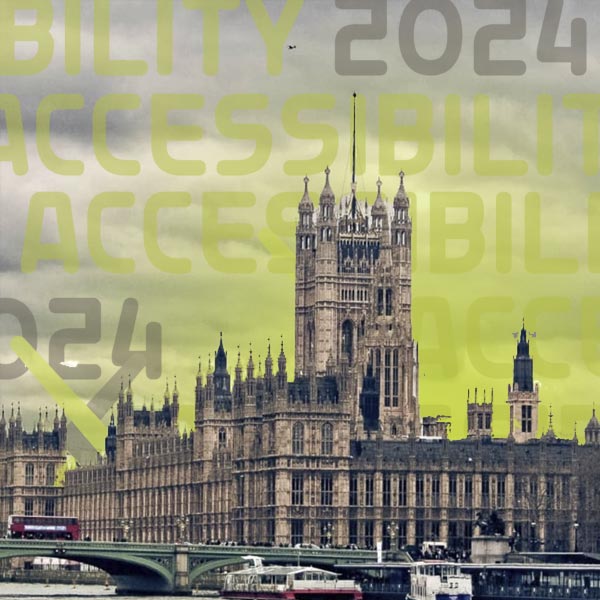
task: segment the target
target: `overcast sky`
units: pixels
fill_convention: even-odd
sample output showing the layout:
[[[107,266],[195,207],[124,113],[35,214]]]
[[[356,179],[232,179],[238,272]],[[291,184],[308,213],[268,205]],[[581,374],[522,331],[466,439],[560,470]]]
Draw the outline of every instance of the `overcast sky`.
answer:
[[[358,176],[359,196],[372,198],[378,176],[382,176],[384,196],[393,199],[399,180],[381,155],[381,142],[395,135],[379,118],[388,94],[417,94],[433,107],[433,124],[422,131],[434,138],[433,158],[423,169],[410,167],[418,144],[398,138],[394,159],[407,162],[406,187],[413,197],[412,213],[416,228],[413,333],[420,346],[422,414],[452,414],[454,436],[464,435],[467,388],[495,388],[497,434],[507,432],[506,387],[511,381],[515,338],[523,317],[537,336],[531,345],[542,396],[541,425],[545,431],[551,404],[557,434],[572,437],[575,420],[580,437],[599,393],[600,339],[599,276],[588,263],[590,218],[587,198],[600,188],[596,166],[589,174],[583,169],[583,113],[563,105],[568,95],[597,93],[599,24],[593,3],[565,0],[557,44],[569,44],[571,19],[583,17],[587,28],[587,71],[573,76],[569,62],[540,62],[536,56],[546,3],[528,3],[525,38],[491,42],[492,59],[523,59],[527,70],[520,76],[477,75],[474,68],[473,39],[484,25],[508,22],[507,11],[475,10],[472,1],[454,0],[462,29],[462,42],[456,64],[440,75],[423,75],[410,68],[400,50],[397,29],[408,2],[387,2],[385,39],[353,42],[353,58],[386,61],[385,75],[346,75],[336,72],[336,36],[345,25],[370,22],[369,10],[341,10],[333,0],[264,0],[270,19],[277,21],[283,7],[300,10],[281,48],[282,68],[278,74],[268,73],[265,43],[244,1],[235,9],[220,11],[217,74],[204,73],[203,13],[174,0],[172,73],[158,74],[156,1],[112,0],[109,55],[114,59],[146,61],[147,73],[139,76],[100,75],[94,69],[94,2],[81,1],[81,68],[78,74],[65,73],[65,19],[63,2],[54,2],[52,33],[54,44],[51,63],[37,74],[0,77],[0,92],[17,96],[24,127],[28,169],[16,175],[10,162],[0,161],[0,264],[3,296],[22,301],[35,316],[38,352],[47,360],[49,337],[59,329],[83,326],[83,316],[50,312],[51,298],[94,297],[101,302],[101,341],[67,346],[65,359],[100,365],[99,379],[67,381],[81,397],[89,401],[118,371],[111,354],[124,299],[136,298],[139,308],[132,349],[145,349],[145,324],[156,321],[162,328],[161,374],[157,379],[140,372],[133,384],[137,403],[161,400],[166,378],[177,377],[186,428],[191,429],[194,379],[200,355],[205,373],[221,332],[232,364],[240,346],[244,366],[250,349],[264,357],[269,337],[276,346],[283,334],[289,373],[293,373],[293,317],[294,313],[293,238],[270,230],[278,212],[271,199],[281,192],[293,192],[299,202],[306,171],[313,200],[316,204],[328,163],[337,200],[350,186],[351,95],[358,91],[359,129],[366,131],[358,156],[367,166]],[[438,192],[469,192],[482,213],[483,256],[457,274],[432,266],[431,202]],[[22,272],[24,240],[32,195],[53,190],[69,195],[77,242],[78,270],[69,274],[61,261],[41,261],[33,272]],[[172,158],[204,161],[204,174],[177,176],[164,172],[153,157],[150,112],[152,98],[165,93],[202,96],[202,108],[172,112],[169,122],[202,127],[202,138],[169,143]],[[219,161],[246,158],[254,151],[255,142],[234,139],[216,125],[217,106],[236,94],[257,94],[263,108],[238,110],[233,121],[261,125],[273,140],[267,158],[251,174],[226,175],[219,172]],[[209,262],[205,249],[213,233],[204,222],[209,192],[247,192],[256,200],[250,205],[221,211],[220,221],[248,225],[249,239],[221,243],[223,255],[254,260],[250,273],[228,272]],[[169,275],[152,264],[144,244],[144,209],[150,196],[161,191],[189,192],[191,205],[159,211],[159,244],[165,254],[191,260],[190,273]],[[131,192],[136,199],[132,207],[104,211],[102,240],[109,255],[136,261],[133,274],[110,273],[97,264],[88,246],[88,211],[92,197],[107,191]],[[54,173],[41,161],[36,139],[38,105],[51,94],[80,94],[85,104],[81,110],[57,111],[51,120],[51,147],[59,157],[83,161],[84,174],[69,176]],[[93,143],[93,107],[110,94],[132,94],[140,100],[138,109],[111,112],[107,126],[108,146],[116,157],[139,161],[140,173],[131,176],[111,174],[98,162]],[[483,132],[473,125],[474,102],[480,94],[489,97],[492,157],[525,161],[527,173],[516,176],[480,175],[474,168],[473,140]],[[323,145],[309,129],[302,140],[283,115],[285,107],[305,94],[330,95],[330,108],[302,112],[299,120],[327,125],[335,135],[327,138],[325,156],[290,173],[289,161],[319,157]],[[55,406],[35,377],[29,373],[2,382],[1,400],[7,410],[20,400],[29,430],[40,406]],[[446,27],[440,13],[425,10],[415,24],[416,49],[426,60],[441,56],[446,44]],[[524,243],[526,227],[530,238],[540,235],[542,256],[575,259],[575,273],[532,273]],[[551,96],[553,138],[540,149],[553,154],[551,173],[538,173],[537,103],[541,95]],[[455,173],[446,171],[447,156],[456,157],[456,146],[448,146],[446,104],[452,95],[460,107],[460,163]],[[0,316],[0,361],[13,361],[10,339],[21,332],[14,317]],[[497,219],[497,195],[503,192],[512,196],[512,218]],[[58,234],[53,211],[46,211],[41,241],[56,241]],[[525,195],[532,192],[541,196],[541,224],[538,228],[530,202],[526,226]],[[24,61],[36,54],[37,43],[21,42],[16,47],[16,58]],[[491,309],[499,302],[500,311],[484,316],[478,331],[473,312],[483,305]],[[415,111],[396,111],[396,124],[413,124]],[[7,145],[7,120],[0,109],[0,146]],[[447,245],[448,256],[465,254],[466,241]],[[499,271],[496,256],[507,247],[513,259]],[[34,22],[34,11],[18,11],[18,23]],[[465,211],[448,211],[448,220],[464,221]],[[280,218],[291,223],[296,211],[288,207]],[[596,272],[600,270],[600,251],[593,248]]]

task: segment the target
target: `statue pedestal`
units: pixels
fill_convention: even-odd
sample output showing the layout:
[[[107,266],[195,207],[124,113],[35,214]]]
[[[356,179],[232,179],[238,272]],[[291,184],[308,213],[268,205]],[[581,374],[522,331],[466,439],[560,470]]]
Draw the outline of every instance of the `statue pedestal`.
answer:
[[[504,562],[504,556],[510,552],[509,537],[498,535],[489,536],[485,535],[472,537],[471,544],[471,562],[476,563],[492,564]]]

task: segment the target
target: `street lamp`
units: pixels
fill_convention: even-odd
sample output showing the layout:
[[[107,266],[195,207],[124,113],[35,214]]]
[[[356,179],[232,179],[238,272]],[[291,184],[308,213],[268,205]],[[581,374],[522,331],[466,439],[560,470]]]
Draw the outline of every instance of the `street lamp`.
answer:
[[[536,527],[537,523],[533,520],[531,523],[531,550],[534,551],[536,550],[536,545],[537,541],[536,536]]]
[[[578,531],[580,524],[576,521],[573,526],[575,531],[575,552],[578,552]]]

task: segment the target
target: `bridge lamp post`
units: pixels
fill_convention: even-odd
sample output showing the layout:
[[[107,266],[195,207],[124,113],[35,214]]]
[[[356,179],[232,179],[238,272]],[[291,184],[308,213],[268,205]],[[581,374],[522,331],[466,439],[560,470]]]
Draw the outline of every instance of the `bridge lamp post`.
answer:
[[[331,542],[333,535],[334,527],[330,521],[326,525],[326,531],[327,547],[331,547]]]
[[[397,549],[395,545],[395,540],[399,529],[397,524],[394,520],[387,525],[386,529],[389,537],[390,543],[390,550],[394,551]]]
[[[575,546],[574,548],[575,552],[578,552],[578,532],[580,524],[579,524],[577,520],[573,525],[575,534]]]
[[[184,543],[186,540],[186,534],[188,522],[188,517],[181,516],[176,518],[176,523],[179,534],[179,542]]]
[[[120,519],[119,524],[122,529],[122,541],[127,542],[129,537],[129,532],[132,524],[130,520],[126,519]]]

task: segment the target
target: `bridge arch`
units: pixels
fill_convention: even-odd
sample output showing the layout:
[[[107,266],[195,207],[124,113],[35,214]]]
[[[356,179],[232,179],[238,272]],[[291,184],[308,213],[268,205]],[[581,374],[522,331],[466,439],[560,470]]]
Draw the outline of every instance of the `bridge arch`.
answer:
[[[0,558],[35,557],[43,557],[62,558],[94,566],[106,572],[114,579],[119,593],[134,592],[140,593],[145,591],[171,593],[174,588],[174,577],[172,569],[174,557],[164,556],[150,556],[136,555],[119,549],[118,544],[107,544],[107,549],[99,549],[96,544],[93,548],[75,547],[69,544],[64,544],[23,541],[18,544],[11,544],[11,548],[0,548]]]
[[[190,585],[194,585],[201,575],[220,568],[241,563],[245,561],[241,555],[217,560],[208,560],[203,562],[191,569],[189,577]]]

